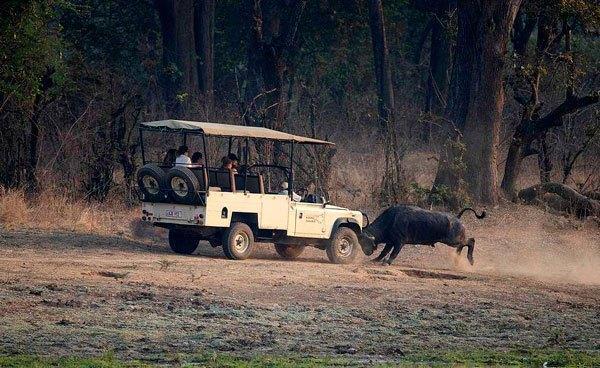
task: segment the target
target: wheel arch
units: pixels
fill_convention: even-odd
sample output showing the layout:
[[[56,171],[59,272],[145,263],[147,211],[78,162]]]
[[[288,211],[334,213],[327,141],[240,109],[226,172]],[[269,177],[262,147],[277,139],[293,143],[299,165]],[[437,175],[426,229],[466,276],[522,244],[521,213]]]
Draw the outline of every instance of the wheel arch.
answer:
[[[244,223],[250,227],[254,232],[258,230],[258,214],[249,212],[232,212],[230,222],[231,224],[235,222],[240,222]]]
[[[331,231],[330,238],[332,238],[335,233],[336,230],[340,227],[346,227],[352,229],[357,235],[358,236],[362,231],[360,226],[357,220],[353,218],[349,217],[341,217],[343,218],[338,218],[334,223]]]

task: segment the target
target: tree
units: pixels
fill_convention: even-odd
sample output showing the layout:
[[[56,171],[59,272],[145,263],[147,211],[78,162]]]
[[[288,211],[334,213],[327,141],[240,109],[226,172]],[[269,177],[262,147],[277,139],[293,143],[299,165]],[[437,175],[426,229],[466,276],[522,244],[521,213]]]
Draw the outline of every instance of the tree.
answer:
[[[447,116],[454,125],[466,146],[465,159],[465,179],[469,187],[470,194],[473,199],[485,203],[495,204],[498,200],[497,181],[497,161],[501,115],[504,104],[503,73],[510,30],[522,0],[497,0],[493,1],[473,0],[460,0],[457,7],[458,15],[458,31],[455,58]],[[454,185],[450,178],[439,178],[447,174],[447,170],[439,169],[436,184]]]
[[[299,23],[307,0],[278,1],[274,0],[244,0],[243,17],[248,23],[247,58],[246,62],[247,72],[245,83],[244,99],[242,108],[243,118],[246,125],[261,126],[278,130],[282,130],[288,107],[288,98],[285,86],[290,83],[290,72],[293,67],[293,56],[297,48],[296,42]],[[272,148],[268,145],[260,145],[261,154],[267,157],[273,156]]]
[[[430,115],[429,119],[436,119],[437,116],[443,115],[447,104],[447,97],[450,78],[449,73],[452,59],[451,54],[452,38],[450,26],[451,20],[451,13],[456,7],[456,1],[450,0],[430,0],[426,1],[412,1],[412,5],[423,11],[430,13],[430,20],[426,32],[431,31],[429,66],[424,111]],[[425,141],[429,141],[432,134],[432,124],[428,123],[423,132],[423,137]]]
[[[374,67],[376,79],[378,102],[379,124],[379,128],[384,135],[394,131],[389,127],[393,124],[394,102],[394,93],[392,83],[392,77],[388,47],[385,32],[385,27],[383,15],[383,9],[381,0],[369,0],[369,15],[373,52]]]
[[[537,24],[537,14],[535,11],[535,7],[532,1],[524,1],[517,14],[513,27],[513,31],[511,39],[515,54],[521,57],[525,55],[527,51],[527,46],[531,36]]]
[[[578,18],[573,15],[589,11],[588,7],[571,9],[562,7],[558,4],[551,2],[542,2],[536,14],[529,13],[529,17],[537,16],[537,40],[532,62],[528,60],[526,52],[526,45],[519,47],[523,49],[517,68],[516,76],[518,80],[514,83],[515,93],[515,99],[522,107],[521,119],[512,136],[506,161],[501,187],[510,198],[517,198],[516,181],[520,173],[522,161],[529,156],[537,154],[540,168],[540,182],[549,182],[552,168],[548,147],[545,136],[548,131],[562,125],[564,117],[599,101],[599,92],[593,92],[587,95],[579,96],[575,93],[574,79],[576,73],[574,69],[576,60],[571,44],[573,24]],[[542,115],[542,100],[540,86],[544,74],[550,69],[557,70],[560,64],[565,64],[570,76],[565,88],[565,100]],[[562,53],[557,49],[562,39],[564,43],[564,48]],[[520,87],[519,82],[526,85],[525,89]],[[569,159],[566,166],[573,165]],[[562,30],[558,26],[562,21]],[[528,92],[522,94],[521,89]],[[576,154],[575,159],[580,155]]]
[[[373,60],[377,86],[378,108],[378,120],[379,124],[378,128],[383,139],[385,154],[385,171],[382,186],[382,202],[394,203],[402,198],[402,189],[399,166],[400,160],[398,152],[398,145],[396,134],[394,115],[394,93],[392,83],[392,75],[388,48],[385,31],[385,25],[383,13],[382,0],[369,0],[369,21],[371,32],[373,51]]]
[[[61,55],[63,47],[57,24],[55,20],[58,6],[57,2],[50,0],[10,1],[0,7],[0,119],[2,125],[0,131],[0,145],[3,149],[0,155],[0,184],[11,186],[23,186],[32,192],[36,190],[38,185],[37,169],[39,156],[39,142],[44,123],[43,118],[45,111],[57,95],[64,82],[64,64]]]
[[[166,92],[169,99],[185,100],[196,95],[199,81],[198,72],[198,64],[196,58],[196,43],[194,35],[194,0],[155,0],[155,5],[160,19],[163,50],[163,73]]]
[[[213,117],[214,103],[214,34],[215,0],[196,0],[194,7],[194,34],[198,58],[197,65],[199,81],[199,90],[203,97],[207,117],[210,119]]]

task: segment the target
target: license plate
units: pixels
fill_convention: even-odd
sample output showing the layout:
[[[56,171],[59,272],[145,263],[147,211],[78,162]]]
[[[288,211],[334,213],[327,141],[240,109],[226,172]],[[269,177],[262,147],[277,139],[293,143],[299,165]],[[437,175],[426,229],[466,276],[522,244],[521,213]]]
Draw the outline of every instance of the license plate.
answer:
[[[176,218],[181,218],[182,216],[182,211],[170,210],[166,210],[165,216],[167,217]]]

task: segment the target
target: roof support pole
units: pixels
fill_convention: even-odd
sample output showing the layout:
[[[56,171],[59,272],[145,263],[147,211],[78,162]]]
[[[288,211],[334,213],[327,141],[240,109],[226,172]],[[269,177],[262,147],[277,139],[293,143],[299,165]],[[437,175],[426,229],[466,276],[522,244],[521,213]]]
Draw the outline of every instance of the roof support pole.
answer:
[[[294,148],[294,141],[291,141],[290,152],[290,166],[288,182],[289,192],[290,199],[293,201],[294,186],[293,183],[293,168]]]
[[[203,134],[202,133],[203,149],[205,162],[205,166],[207,170],[209,166],[208,163],[207,148],[205,135]]]
[[[139,140],[141,152],[142,158],[142,162],[144,166],[146,163],[144,147],[143,142],[143,129],[140,128],[139,131]]]

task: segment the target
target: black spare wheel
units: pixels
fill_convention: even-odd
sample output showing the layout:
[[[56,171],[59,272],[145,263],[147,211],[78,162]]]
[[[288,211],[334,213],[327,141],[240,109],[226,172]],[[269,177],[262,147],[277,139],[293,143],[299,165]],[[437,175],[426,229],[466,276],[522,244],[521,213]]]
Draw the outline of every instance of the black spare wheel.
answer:
[[[167,172],[166,178],[166,182],[169,189],[169,196],[174,202],[184,204],[193,204],[197,203],[198,191],[200,188],[199,182],[197,178],[191,170],[185,167],[174,167]]]
[[[191,254],[195,251],[198,246],[199,242],[199,238],[191,233],[179,230],[171,229],[169,232],[169,244],[171,248],[175,253],[182,254]]]
[[[347,227],[338,227],[331,238],[326,249],[327,256],[332,263],[341,264],[348,264],[353,262],[356,257],[360,247],[356,233],[351,229]]]
[[[224,253],[227,258],[234,260],[241,260],[249,258],[252,253],[254,245],[254,239],[252,230],[247,224],[240,222],[233,222],[229,228],[224,232],[222,244]]]
[[[137,183],[139,188],[143,195],[143,200],[147,202],[160,202],[165,200],[166,187],[165,182],[165,175],[164,170],[155,164],[147,164],[138,170],[137,177]]]
[[[286,259],[294,259],[296,258],[304,251],[305,247],[304,245],[293,245],[279,244],[275,244],[275,249],[278,254],[283,258]]]

